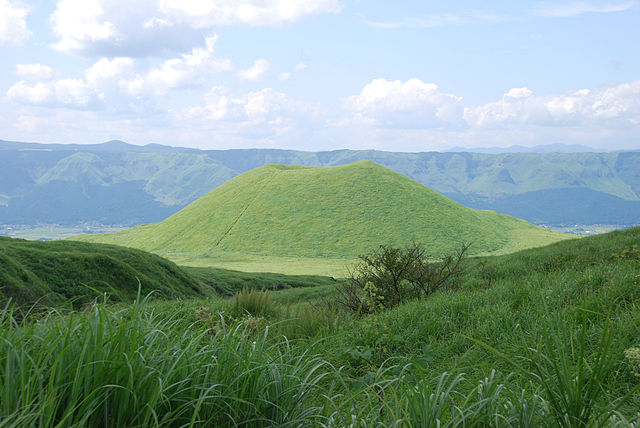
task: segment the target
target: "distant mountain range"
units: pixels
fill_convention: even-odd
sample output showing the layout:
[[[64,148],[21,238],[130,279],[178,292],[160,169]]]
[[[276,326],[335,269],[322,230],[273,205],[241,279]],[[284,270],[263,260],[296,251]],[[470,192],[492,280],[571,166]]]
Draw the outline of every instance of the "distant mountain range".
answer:
[[[473,148],[471,151],[475,153],[487,153],[491,154],[512,153],[589,153],[587,152],[596,153],[610,152],[609,150],[597,149],[587,146],[575,144],[568,144],[554,143],[556,144],[540,145],[530,147],[515,145],[507,147],[495,147]],[[470,152],[469,148],[459,147],[455,147],[451,149],[445,151],[447,152]]]
[[[362,160],[370,160],[411,178],[469,207],[494,210],[541,224],[640,224],[640,151],[598,153],[591,152],[561,153],[547,145],[549,153],[501,153],[439,152],[405,153],[368,150],[340,150],[319,152],[267,149],[200,150],[157,145],[136,146],[119,141],[90,145],[66,145],[11,142],[0,140],[0,224],[75,224],[83,222],[130,225],[162,220],[231,178],[256,167],[271,164],[314,166],[336,166]],[[568,151],[575,146],[562,146]]]

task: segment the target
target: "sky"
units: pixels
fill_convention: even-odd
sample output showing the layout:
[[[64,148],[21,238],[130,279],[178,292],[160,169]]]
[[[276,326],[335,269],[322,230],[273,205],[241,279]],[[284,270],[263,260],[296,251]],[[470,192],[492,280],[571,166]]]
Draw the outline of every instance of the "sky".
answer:
[[[607,150],[640,149],[640,1],[504,1],[230,0],[0,0],[0,139],[48,143],[98,143],[114,139],[141,145],[151,143],[206,149],[251,148],[281,148],[316,151],[347,148],[398,151],[425,151],[464,148],[578,144]]]

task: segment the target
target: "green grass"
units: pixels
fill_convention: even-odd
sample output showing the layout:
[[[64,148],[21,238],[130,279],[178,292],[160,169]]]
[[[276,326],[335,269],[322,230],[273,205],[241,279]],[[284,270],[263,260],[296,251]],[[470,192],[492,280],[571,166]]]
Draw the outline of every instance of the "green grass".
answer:
[[[280,257],[232,252],[214,251],[205,256],[201,256],[183,252],[167,252],[164,256],[174,261],[181,266],[202,267],[212,267],[254,273],[275,273],[291,275],[315,275],[339,277],[345,277],[348,273],[348,269],[358,260],[354,258]]]
[[[99,306],[67,316],[52,313],[37,320],[15,321],[6,310],[0,319],[0,419],[13,426],[287,426],[399,426],[496,427],[519,426],[637,426],[640,382],[623,351],[640,343],[640,228],[558,243],[507,255],[470,259],[458,283],[429,297],[374,316],[356,318],[322,305],[334,286],[303,287],[266,292],[247,291],[241,298],[140,302],[133,305]]]
[[[37,302],[43,306],[64,307],[70,302],[82,305],[97,299],[102,300],[107,295],[111,302],[132,302],[137,296],[139,279],[143,294],[154,292],[154,297],[173,299],[189,299],[215,295],[230,296],[245,288],[271,290],[311,287],[319,289],[337,284],[336,279],[327,276],[305,275],[287,275],[272,273],[252,273],[207,267],[180,267],[171,262],[156,255],[142,251],[110,245],[67,241],[39,242],[0,237],[0,303],[6,302],[10,298],[22,308],[27,308]]]
[[[569,236],[536,227],[522,220],[492,212],[469,209],[406,177],[368,161],[363,161],[343,166],[319,168],[276,165],[261,167],[234,178],[162,222],[140,226],[114,234],[85,236],[70,239],[124,245],[155,252],[171,259],[184,258],[192,265],[197,258],[212,259],[222,252],[262,257],[351,259],[380,244],[403,245],[414,241],[424,243],[438,257],[453,250],[463,242],[472,242],[471,254],[499,254],[516,249],[546,245]]]
[[[195,278],[210,286],[219,294],[223,296],[230,296],[245,288],[249,289],[268,290],[281,290],[302,287],[300,288],[331,286],[335,285],[338,281],[332,277],[309,275],[287,275],[272,273],[256,273],[236,271],[224,269],[208,267],[194,267],[182,266],[183,270]]]
[[[133,301],[137,296],[139,283],[144,294],[155,292],[157,297],[172,298],[188,298],[212,296],[211,288],[187,274],[175,264],[156,255],[138,250],[102,244],[95,244],[67,241],[40,242],[0,237],[0,303],[10,298],[24,308],[37,302],[43,305],[66,306],[70,302],[81,305],[107,296],[112,301]]]

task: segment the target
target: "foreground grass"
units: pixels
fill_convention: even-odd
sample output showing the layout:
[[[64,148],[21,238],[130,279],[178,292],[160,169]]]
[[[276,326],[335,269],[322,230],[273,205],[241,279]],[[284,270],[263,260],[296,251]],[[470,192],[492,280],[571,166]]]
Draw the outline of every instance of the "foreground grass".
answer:
[[[98,306],[66,316],[54,312],[39,319],[30,318],[18,324],[5,309],[0,326],[0,419],[5,426],[397,426],[403,427],[638,426],[639,382],[623,351],[640,343],[640,228],[563,243],[506,256],[470,260],[466,272],[455,287],[375,316],[354,318],[322,305],[332,285],[267,292],[247,290],[234,299],[139,302],[134,305]]]
[[[605,389],[618,357],[609,345],[609,329],[602,334],[602,344],[594,358],[572,358],[570,345],[560,341],[558,328],[549,331],[550,348],[521,349],[522,380],[490,370],[485,377],[471,378],[446,372],[434,377],[427,367],[430,361],[390,359],[372,364],[368,371],[359,377],[346,366],[337,366],[322,354],[330,349],[321,339],[292,341],[269,330],[279,326],[261,325],[258,317],[249,316],[227,325],[224,315],[216,320],[200,316],[199,320],[186,326],[179,311],[157,314],[152,306],[139,303],[124,309],[98,305],[83,313],[62,316],[53,312],[38,321],[17,323],[6,309],[0,316],[0,426],[24,427],[97,426],[316,426],[320,427],[375,426],[429,427],[434,426],[633,426],[634,411],[624,407],[634,391],[625,396]],[[357,357],[365,361],[372,358],[364,351]]]

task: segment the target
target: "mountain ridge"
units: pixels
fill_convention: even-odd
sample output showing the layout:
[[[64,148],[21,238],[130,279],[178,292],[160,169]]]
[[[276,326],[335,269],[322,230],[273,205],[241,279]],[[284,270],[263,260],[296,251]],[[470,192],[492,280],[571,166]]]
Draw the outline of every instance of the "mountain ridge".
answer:
[[[91,151],[91,147],[82,146],[81,150],[2,150],[0,145],[0,224],[17,224],[56,223],[66,225],[81,222],[132,225],[159,220],[158,212],[165,216],[176,212],[211,189],[244,172],[266,164],[294,164],[310,166],[333,166],[367,159],[394,170],[472,207],[489,209],[520,216],[522,209],[517,195],[546,190],[557,195],[550,199],[568,196],[567,189],[592,189],[593,204],[602,205],[610,203],[608,196],[620,197],[619,207],[628,205],[623,201],[640,201],[640,152],[516,154],[445,153],[435,152],[411,153],[341,150],[325,152],[307,152],[273,149],[239,149],[203,151],[192,149],[170,151],[143,149],[139,151]],[[631,214],[601,216],[599,211],[588,211],[581,217],[588,223],[640,224],[640,210],[631,204]],[[563,207],[547,204],[544,209],[524,219],[553,225],[562,215]],[[102,206],[116,206],[124,194],[129,201],[145,201],[139,207],[134,203],[123,204],[119,211],[104,210]],[[580,194],[574,196],[580,205]]]

